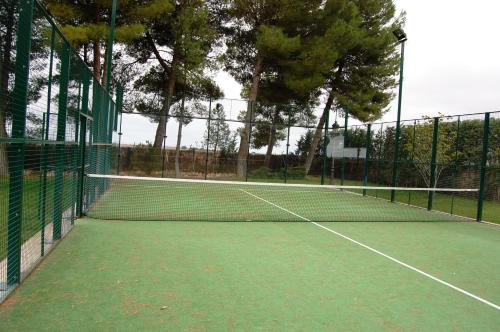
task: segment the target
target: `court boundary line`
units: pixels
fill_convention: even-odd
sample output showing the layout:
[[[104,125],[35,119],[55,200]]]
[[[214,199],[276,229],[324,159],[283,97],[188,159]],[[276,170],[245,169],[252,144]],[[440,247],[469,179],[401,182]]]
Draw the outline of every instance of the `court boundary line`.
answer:
[[[322,225],[302,216],[299,215],[287,209],[267,200],[242,189],[239,190],[253,197],[273,206],[312,224],[322,229],[332,233],[340,237],[366,249],[415,272],[437,282],[469,297],[474,299],[495,309],[500,311],[500,306],[465,290],[436,277],[426,272],[397,259],[380,251],[358,241]]]

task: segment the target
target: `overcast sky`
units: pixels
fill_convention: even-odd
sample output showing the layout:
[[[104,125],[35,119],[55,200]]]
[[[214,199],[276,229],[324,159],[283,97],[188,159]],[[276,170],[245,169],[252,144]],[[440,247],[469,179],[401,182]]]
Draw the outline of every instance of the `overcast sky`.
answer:
[[[404,10],[407,14],[406,31],[409,38],[406,45],[403,94],[402,119],[420,118],[425,115],[434,116],[440,113],[448,115],[467,113],[473,113],[500,110],[500,18],[500,0],[395,0],[398,11]],[[240,98],[240,86],[226,73],[221,72],[216,75],[216,82],[223,88],[226,98]],[[186,129],[183,145],[189,146],[200,140],[200,129],[190,128],[190,124]],[[395,98],[383,120],[390,121],[396,120],[397,98]],[[174,140],[177,124],[172,120],[169,127],[170,134],[167,143],[168,147],[176,144]],[[150,136],[151,132],[143,134]],[[141,124],[134,120],[136,125]]]

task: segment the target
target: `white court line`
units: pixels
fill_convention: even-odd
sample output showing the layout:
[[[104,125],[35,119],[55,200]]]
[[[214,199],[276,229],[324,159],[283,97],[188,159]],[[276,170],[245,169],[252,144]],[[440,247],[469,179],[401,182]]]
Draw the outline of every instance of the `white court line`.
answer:
[[[373,252],[409,269],[433,280],[457,291],[461,293],[485,304],[497,310],[500,310],[500,306],[493,303],[458,287],[451,284],[432,275],[412,266],[397,259],[349,237],[333,230],[308,219],[297,214],[287,209],[280,206],[242,189],[239,189],[243,192],[251,196],[275,207],[280,209],[301,219],[307,221],[316,226],[332,233],[347,240]]]

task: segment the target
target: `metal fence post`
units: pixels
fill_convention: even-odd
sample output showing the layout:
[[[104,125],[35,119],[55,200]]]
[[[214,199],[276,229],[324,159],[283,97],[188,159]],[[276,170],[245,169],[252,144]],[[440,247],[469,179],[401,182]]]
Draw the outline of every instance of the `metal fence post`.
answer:
[[[64,141],[65,141],[67,107],[68,99],[68,88],[70,69],[70,46],[65,42],[63,42],[61,51],[60,80],[60,86],[58,102],[57,134],[56,139],[59,144],[56,145],[56,159],[54,187],[54,210],[53,233],[53,240],[57,240],[61,238],[61,228],[63,209],[63,181],[64,173],[65,151]]]
[[[80,118],[79,147],[78,174],[78,179],[77,216],[82,217],[83,213],[84,181],[85,168],[86,142],[87,121],[88,111],[89,93],[90,77],[90,73],[84,68],[82,75],[83,84],[82,93],[82,106],[80,114],[78,115]]]
[[[117,166],[116,164],[117,171],[117,175],[121,174],[120,173],[121,146],[122,129],[123,111],[122,113],[123,105],[123,89],[122,85],[118,82],[116,89],[116,106],[114,124],[114,128],[115,132],[118,128],[118,136],[117,159]],[[118,114],[120,114],[119,129],[118,126]]]
[[[250,150],[252,134],[253,122],[253,113],[255,105],[255,101],[250,101],[250,125],[248,137],[248,144],[246,158],[245,177],[245,182],[248,182],[248,175],[249,171],[248,169],[250,154]]]
[[[439,131],[439,117],[434,117],[433,137],[430,168],[430,179],[429,188],[436,188],[436,178],[437,156],[438,137]],[[433,205],[434,191],[430,190],[428,194],[428,203],[427,208],[429,211],[432,210]]]
[[[77,108],[74,113],[75,129],[75,133],[74,140],[77,145],[71,146],[72,157],[72,187],[73,199],[71,203],[71,224],[74,225],[74,221],[77,211],[79,188],[78,190],[79,172],[79,161],[80,163],[79,147],[78,145],[81,128],[80,119],[80,115],[81,107],[83,79],[81,75],[85,69],[80,67],[80,69],[83,69],[79,76],[79,84],[78,93]]]
[[[414,158],[415,153],[416,141],[416,125],[417,121],[415,120],[414,119],[413,128],[413,134],[412,147],[411,162],[413,163],[415,158]],[[411,191],[408,191],[408,205],[412,204],[411,203]]]
[[[208,169],[209,149],[210,142],[211,120],[211,105],[212,101],[210,96],[209,101],[209,110],[208,114],[207,131],[206,149],[205,164],[205,172],[204,177],[205,181],[207,179]],[[216,158],[216,156],[213,157]]]
[[[345,106],[344,109],[345,113],[344,132],[344,150],[347,146],[348,142],[348,124],[349,114],[349,110],[347,106]],[[341,185],[344,185],[345,173],[345,167],[346,159],[345,154],[344,152],[342,157],[341,174]]]
[[[321,179],[321,185],[323,185],[326,172],[327,162],[327,146],[329,142],[328,134],[329,122],[329,116],[330,110],[328,109],[325,115],[325,119],[323,145],[323,158],[322,162]]]
[[[476,220],[479,222],[482,221],[483,214],[484,200],[486,185],[485,181],[488,156],[489,135],[490,113],[485,113],[483,135],[483,142],[482,157],[480,169],[480,182],[478,202],[477,211],[477,216]]]
[[[454,163],[455,161],[453,176],[453,185],[455,188],[458,175],[458,154],[459,148],[460,132],[461,118],[462,117],[458,116],[457,121],[457,132],[455,144],[455,154]],[[454,215],[453,214],[454,212],[455,194],[453,191],[451,201],[450,214]]]
[[[17,143],[12,143],[9,149],[9,205],[7,231],[7,285],[13,285],[20,282],[21,272],[21,228],[22,222],[23,188],[25,149],[24,143],[21,142]],[[24,139],[26,127],[26,120],[28,89],[29,67],[30,63],[32,24],[34,0],[22,0],[19,4],[19,18],[16,49],[15,80],[12,104],[12,138]]]
[[[371,124],[367,124],[366,141],[366,152],[364,169],[363,186],[367,187],[368,183],[368,180],[369,164],[371,156]],[[367,190],[363,188],[363,196],[367,196]]]
[[[48,154],[46,144],[41,144],[42,153],[40,165],[41,173],[41,186],[40,209],[40,221],[42,233],[41,234],[41,255],[44,256],[45,228],[46,199],[47,181],[47,154]],[[51,114],[52,84],[53,74],[52,76],[55,41],[55,29],[52,25],[51,32],[50,57],[49,64],[49,74],[47,86],[47,105],[46,103],[47,110],[44,114],[43,124],[44,126],[42,134],[42,140],[48,141],[49,139],[50,118]]]
[[[292,107],[289,107],[288,110],[288,115],[287,134],[286,152],[285,161],[285,167],[284,182],[287,183],[288,177],[288,161],[290,142],[290,137],[291,117],[291,113],[290,108]]]

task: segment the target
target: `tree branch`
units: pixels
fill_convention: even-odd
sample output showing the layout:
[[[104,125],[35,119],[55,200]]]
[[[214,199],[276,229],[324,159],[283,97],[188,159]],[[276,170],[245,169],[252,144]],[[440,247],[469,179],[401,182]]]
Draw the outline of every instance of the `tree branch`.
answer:
[[[160,64],[160,65],[169,76],[171,75],[172,70],[168,65],[166,61],[162,58],[150,33],[147,30],[146,34],[147,40],[148,40],[157,59]]]

